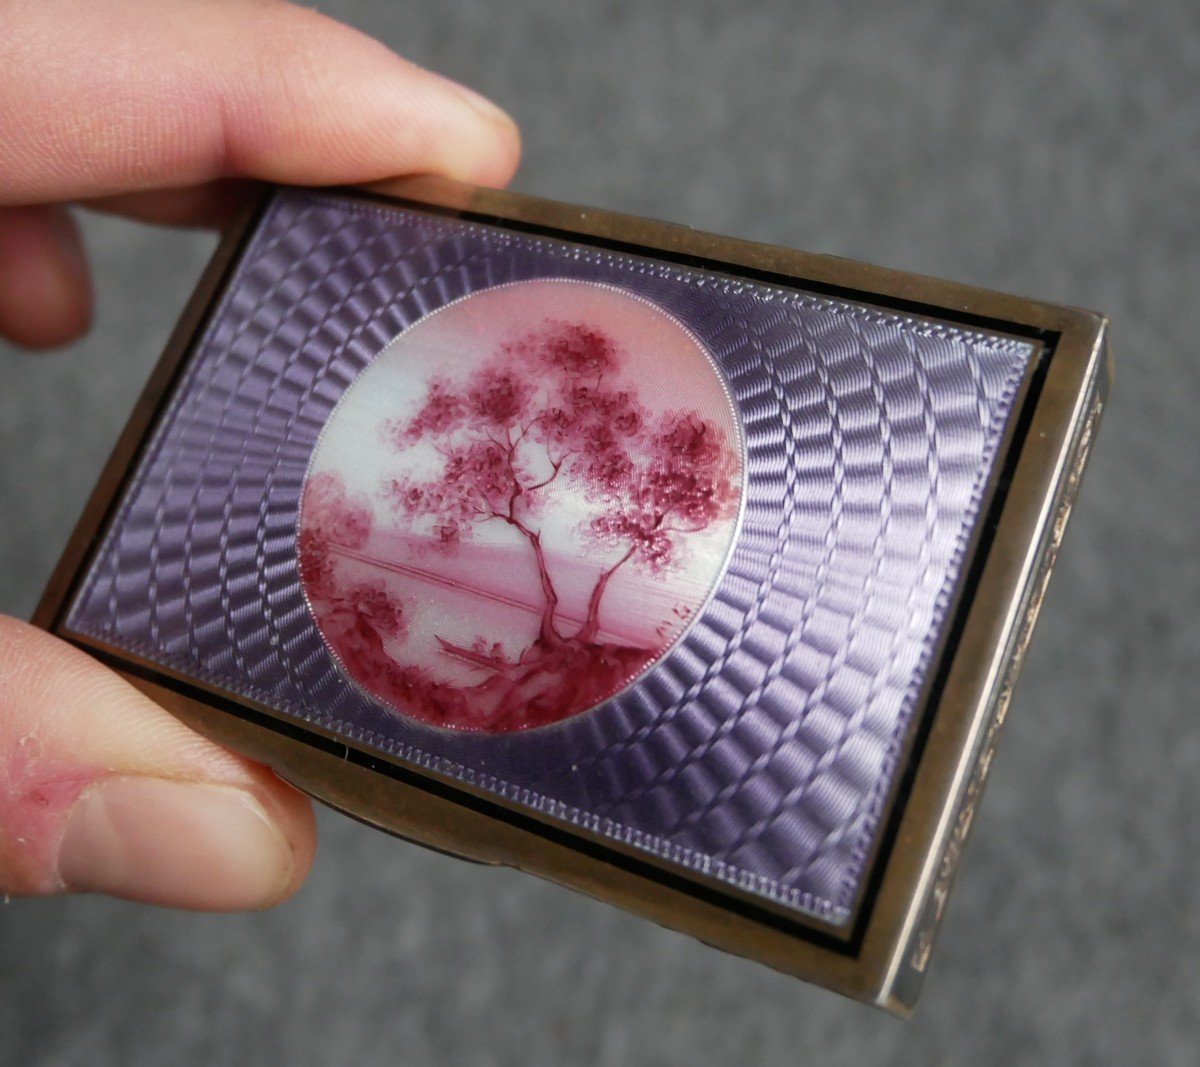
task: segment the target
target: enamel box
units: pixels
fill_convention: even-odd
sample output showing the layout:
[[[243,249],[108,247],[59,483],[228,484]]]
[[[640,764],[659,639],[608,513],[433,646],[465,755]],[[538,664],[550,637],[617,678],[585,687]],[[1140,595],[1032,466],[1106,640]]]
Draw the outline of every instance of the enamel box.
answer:
[[[706,235],[676,227],[423,178],[368,190],[269,189],[224,240],[112,459],[40,607],[38,623],[102,658],[198,729],[262,762],[324,802],[399,835],[482,862],[513,865],[614,903],[717,946],[900,1013],[911,1010],[1107,390],[1105,321],[1096,315],[842,261]]]

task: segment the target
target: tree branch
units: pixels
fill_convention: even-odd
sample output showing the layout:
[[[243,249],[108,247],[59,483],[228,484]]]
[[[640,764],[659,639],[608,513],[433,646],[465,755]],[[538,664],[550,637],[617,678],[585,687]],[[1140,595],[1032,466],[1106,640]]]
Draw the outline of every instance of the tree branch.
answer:
[[[636,553],[637,545],[632,543],[627,551],[610,567],[599,575],[590,596],[585,622],[576,635],[577,639],[585,643],[592,643],[598,634],[600,605],[609,582],[614,573]]]
[[[531,486],[524,487],[524,492],[532,492],[540,489],[553,482],[558,475],[562,466],[563,460],[561,459],[556,462],[551,459],[551,464],[553,472],[550,476],[541,482]]]

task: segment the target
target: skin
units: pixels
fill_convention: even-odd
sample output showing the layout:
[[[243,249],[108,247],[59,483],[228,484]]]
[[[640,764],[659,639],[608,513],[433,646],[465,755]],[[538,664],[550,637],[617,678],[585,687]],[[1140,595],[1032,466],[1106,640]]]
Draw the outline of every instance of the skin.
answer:
[[[68,344],[88,328],[92,312],[87,261],[72,213],[76,205],[160,224],[220,226],[254,179],[318,185],[361,182],[410,173],[438,173],[479,184],[502,185],[510,179],[519,157],[519,136],[510,118],[469,90],[399,58],[377,42],[310,10],[268,0],[0,0],[0,335],[31,349]],[[92,658],[20,621],[0,616],[0,895],[96,891],[162,905],[215,911],[266,907],[291,895],[306,877],[316,844],[310,803],[265,769],[201,739]]]

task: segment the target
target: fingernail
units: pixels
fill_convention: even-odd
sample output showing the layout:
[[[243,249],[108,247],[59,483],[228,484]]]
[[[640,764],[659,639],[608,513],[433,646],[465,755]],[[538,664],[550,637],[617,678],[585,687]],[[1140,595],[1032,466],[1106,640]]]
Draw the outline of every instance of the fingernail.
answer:
[[[450,81],[462,99],[482,117],[491,122],[497,122],[515,129],[516,124],[510,115],[491,100],[475,91],[457,82]]]
[[[259,909],[279,901],[290,887],[295,864],[291,845],[254,796],[239,788],[142,777],[111,777],[97,781],[83,791],[69,813],[60,848],[58,868],[60,878],[67,890],[98,892],[137,901],[173,907],[223,911]]]

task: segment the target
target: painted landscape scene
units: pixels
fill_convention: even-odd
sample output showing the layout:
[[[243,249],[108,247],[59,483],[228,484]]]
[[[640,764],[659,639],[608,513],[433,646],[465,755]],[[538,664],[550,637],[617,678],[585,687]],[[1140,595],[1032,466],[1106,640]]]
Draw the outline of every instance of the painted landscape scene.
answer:
[[[344,673],[367,694],[403,715],[446,728],[499,733],[544,726],[589,710],[624,688],[675,642],[707,598],[724,565],[735,532],[742,486],[741,451],[732,405],[707,354],[693,335],[657,306],[615,287],[565,280],[544,280],[483,289],[420,320],[385,348],[343,395],[321,435],[304,488],[297,539],[301,579],[314,619]]]

